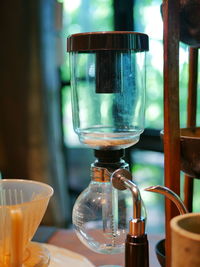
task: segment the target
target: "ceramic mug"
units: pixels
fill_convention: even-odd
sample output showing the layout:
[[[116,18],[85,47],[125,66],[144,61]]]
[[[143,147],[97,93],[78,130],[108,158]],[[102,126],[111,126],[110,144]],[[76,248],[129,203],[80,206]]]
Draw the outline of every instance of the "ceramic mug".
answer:
[[[171,250],[172,256],[171,267],[200,267],[200,213],[189,213],[177,216],[172,219],[170,224],[171,224],[172,241],[172,245]]]

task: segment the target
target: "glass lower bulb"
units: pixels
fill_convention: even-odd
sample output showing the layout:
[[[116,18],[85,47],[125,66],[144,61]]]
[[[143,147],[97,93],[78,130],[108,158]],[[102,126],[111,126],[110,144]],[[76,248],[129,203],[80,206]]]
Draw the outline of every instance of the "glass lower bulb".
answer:
[[[124,252],[124,245],[129,226],[129,221],[132,217],[133,213],[133,200],[129,190],[121,191],[114,188],[110,182],[100,182],[92,181],[89,185],[80,195],[76,201],[73,210],[73,223],[79,239],[89,248],[95,252],[107,254],[114,254]]]

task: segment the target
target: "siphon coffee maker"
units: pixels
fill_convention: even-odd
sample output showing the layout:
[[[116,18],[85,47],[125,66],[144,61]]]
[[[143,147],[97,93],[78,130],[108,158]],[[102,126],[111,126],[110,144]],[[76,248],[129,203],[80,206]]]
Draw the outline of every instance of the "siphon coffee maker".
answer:
[[[104,254],[113,254],[123,252],[125,246],[126,266],[148,266],[148,243],[145,231],[145,222],[146,216],[139,189],[132,180],[128,165],[123,159],[125,149],[137,143],[144,128],[145,92],[145,55],[148,50],[148,35],[136,32],[114,31],[112,32],[94,32],[75,34],[68,37],[67,42],[67,50],[70,55],[70,60],[72,107],[74,131],[78,134],[80,142],[93,149],[96,160],[91,166],[91,181],[88,187],[80,194],[73,208],[73,222],[78,237],[87,247],[96,252]],[[130,257],[133,253],[136,257]],[[133,243],[138,245],[133,247]]]

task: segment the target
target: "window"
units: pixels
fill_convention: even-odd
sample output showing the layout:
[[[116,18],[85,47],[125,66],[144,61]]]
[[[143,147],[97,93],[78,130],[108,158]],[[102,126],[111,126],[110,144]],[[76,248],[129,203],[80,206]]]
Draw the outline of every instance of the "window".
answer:
[[[64,33],[64,42],[66,43],[66,37],[72,34],[80,32],[101,31],[110,31],[114,30],[114,20],[113,13],[114,13],[112,0],[86,0],[88,1],[78,0],[69,1],[65,0],[64,3],[64,21],[63,25]],[[73,130],[71,115],[71,101],[70,97],[69,70],[67,66],[67,56],[65,51],[65,63],[62,67],[61,72],[63,81],[65,86],[62,89],[63,116],[63,120],[64,134],[65,143],[70,147],[77,147],[82,146]],[[62,45],[66,48],[66,44]]]

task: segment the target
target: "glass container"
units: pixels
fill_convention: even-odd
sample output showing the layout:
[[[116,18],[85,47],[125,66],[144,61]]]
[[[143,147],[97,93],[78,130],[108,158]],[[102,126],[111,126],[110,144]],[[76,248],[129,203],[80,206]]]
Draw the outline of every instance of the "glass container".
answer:
[[[81,142],[95,149],[118,149],[128,147],[138,142],[140,134],[143,132],[144,126],[145,88],[145,52],[148,51],[148,35],[134,32],[94,32],[77,34],[69,36],[67,49],[70,54],[70,66],[71,76],[72,98],[73,125],[75,131],[78,135]]]
[[[112,184],[112,174],[116,169],[123,170],[131,175],[128,171],[128,164],[121,158],[125,155],[123,150],[95,150],[96,161],[91,166],[91,181],[89,185],[79,196],[75,203],[73,210],[73,222],[77,234],[79,238],[87,247],[96,252],[104,254],[114,254],[123,252],[126,236],[129,231],[129,224],[135,210],[135,209],[132,193],[124,188],[121,190],[116,189]],[[146,218],[145,208],[142,203],[141,213],[143,218]]]
[[[131,193],[128,190],[120,191],[114,188],[110,182],[103,182],[92,181],[89,185],[80,195],[76,201],[73,210],[73,222],[77,234],[80,240],[89,248],[95,252],[106,254],[115,254],[124,252],[124,245],[129,226],[129,222],[133,215],[133,201]],[[144,219],[146,216],[144,207],[142,207],[142,215]]]

